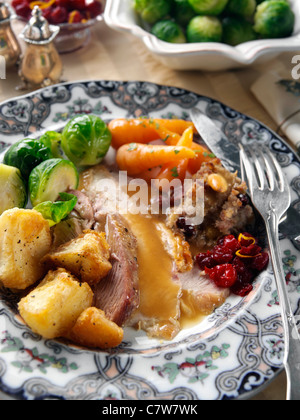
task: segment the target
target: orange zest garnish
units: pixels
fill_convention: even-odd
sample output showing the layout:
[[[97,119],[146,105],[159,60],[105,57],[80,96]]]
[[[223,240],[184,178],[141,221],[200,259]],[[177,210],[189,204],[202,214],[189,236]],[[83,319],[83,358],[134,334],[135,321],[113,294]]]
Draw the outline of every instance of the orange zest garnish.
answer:
[[[250,244],[254,245],[256,241],[255,242],[255,238],[246,236],[241,233],[240,234],[238,238],[238,241],[241,242],[242,240],[243,239],[247,241],[251,241],[252,243]]]
[[[68,23],[73,23],[75,17],[77,13],[77,11],[75,10],[71,12],[70,11],[68,19]]]
[[[260,253],[259,253],[255,255],[245,255],[241,254],[241,250],[240,250],[236,252],[236,255],[241,258],[254,258],[260,255],[262,254]]]
[[[243,245],[243,241],[247,242],[247,246],[242,246],[242,248],[236,252],[236,256],[240,257],[241,258],[254,258],[260,255],[262,253],[257,251],[261,251],[261,248],[257,246],[256,252],[258,252],[256,255],[243,254],[243,249],[244,247],[245,253],[247,248],[252,248],[252,246],[254,251],[256,242],[255,238],[252,236],[250,236],[240,233],[238,237],[238,241]]]
[[[55,3],[56,0],[50,0],[47,2],[40,0],[35,0],[37,1],[30,2],[29,6],[32,10],[35,6],[39,6],[40,9],[45,9],[51,6]]]
[[[70,11],[68,19],[68,23],[74,23],[74,22],[74,20],[77,14],[78,14],[78,10],[75,10],[71,12]],[[88,20],[83,18],[80,22],[79,21],[75,22],[75,23],[86,23],[87,21]]]

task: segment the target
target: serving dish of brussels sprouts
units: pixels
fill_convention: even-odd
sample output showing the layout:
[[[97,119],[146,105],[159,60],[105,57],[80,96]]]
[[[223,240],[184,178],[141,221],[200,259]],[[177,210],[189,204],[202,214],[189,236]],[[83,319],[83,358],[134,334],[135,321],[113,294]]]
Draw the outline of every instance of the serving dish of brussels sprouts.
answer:
[[[223,70],[245,66],[268,60],[281,52],[288,51],[297,51],[300,47],[300,3],[294,0],[145,0],[108,0],[104,16],[106,23],[116,30],[128,32],[141,39],[149,50],[154,54],[166,65],[172,68],[182,70]]]

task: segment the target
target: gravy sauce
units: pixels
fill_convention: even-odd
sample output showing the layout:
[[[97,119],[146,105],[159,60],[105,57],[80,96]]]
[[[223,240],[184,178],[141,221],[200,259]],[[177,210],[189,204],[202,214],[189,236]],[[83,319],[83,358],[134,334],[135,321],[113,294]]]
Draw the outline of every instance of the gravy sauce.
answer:
[[[137,239],[138,245],[139,278],[140,294],[140,305],[138,310],[142,316],[156,319],[159,322],[169,322],[169,320],[178,318],[179,304],[179,299],[181,291],[180,284],[175,282],[172,278],[172,269],[173,263],[171,257],[165,249],[158,230],[155,225],[156,221],[155,217],[143,215],[136,215],[128,214],[126,216],[131,228]]]
[[[127,214],[126,218],[131,228],[137,239],[138,245],[139,278],[140,296],[140,305],[134,317],[136,319],[152,319],[155,324],[155,329],[152,328],[151,322],[142,324],[143,329],[147,330],[149,334],[165,339],[171,339],[178,333],[180,329],[192,327],[203,320],[204,316],[199,310],[187,293],[181,289],[181,285],[178,278],[174,276],[173,267],[174,262],[165,248],[161,232],[157,225],[162,222],[155,216],[135,215]]]

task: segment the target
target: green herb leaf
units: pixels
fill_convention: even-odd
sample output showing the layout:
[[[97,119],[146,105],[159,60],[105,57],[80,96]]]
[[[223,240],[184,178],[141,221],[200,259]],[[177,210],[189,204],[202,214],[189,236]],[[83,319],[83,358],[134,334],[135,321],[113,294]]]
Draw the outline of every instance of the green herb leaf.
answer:
[[[203,152],[203,156],[213,158],[217,157],[215,155],[215,154],[207,152]]]
[[[50,227],[51,227],[57,224],[67,216],[72,211],[75,206],[77,202],[77,196],[63,192],[58,195],[60,195],[61,200],[54,202],[48,201],[41,203],[34,207],[34,211],[35,210],[41,213],[44,218],[49,222]]]
[[[130,143],[129,146],[130,147],[126,150],[129,151],[133,151],[137,149],[137,144],[135,143]]]
[[[178,172],[177,167],[175,167],[171,169],[171,173],[174,178],[178,177],[179,176]]]

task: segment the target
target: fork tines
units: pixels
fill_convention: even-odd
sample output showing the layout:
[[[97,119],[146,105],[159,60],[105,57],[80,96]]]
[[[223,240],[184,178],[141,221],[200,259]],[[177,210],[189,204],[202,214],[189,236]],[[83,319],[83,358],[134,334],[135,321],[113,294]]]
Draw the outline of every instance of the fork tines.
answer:
[[[285,181],[282,169],[279,163],[274,155],[267,146],[257,143],[253,143],[250,145],[245,146],[240,144],[241,154],[241,163],[243,180],[249,179],[249,175],[255,176],[257,183],[257,188],[262,191],[266,189],[273,192],[276,187],[279,191],[283,192],[285,188]],[[251,185],[248,186],[251,190]]]

